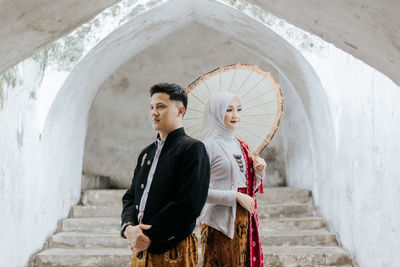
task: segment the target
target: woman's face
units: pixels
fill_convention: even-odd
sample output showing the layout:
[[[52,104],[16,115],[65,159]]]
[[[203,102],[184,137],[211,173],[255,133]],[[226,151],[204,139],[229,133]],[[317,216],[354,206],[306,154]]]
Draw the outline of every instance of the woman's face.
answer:
[[[234,97],[228,107],[225,114],[224,121],[226,128],[233,131],[237,129],[239,127],[239,123],[241,119],[242,113],[242,107],[238,98]]]

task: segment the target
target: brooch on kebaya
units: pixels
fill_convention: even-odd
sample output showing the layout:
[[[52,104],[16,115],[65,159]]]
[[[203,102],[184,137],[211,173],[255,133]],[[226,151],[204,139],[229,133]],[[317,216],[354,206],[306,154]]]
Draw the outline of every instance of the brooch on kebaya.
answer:
[[[244,165],[242,159],[242,155],[238,154],[240,155],[233,154],[234,157],[239,167],[241,172],[243,173],[244,171]]]

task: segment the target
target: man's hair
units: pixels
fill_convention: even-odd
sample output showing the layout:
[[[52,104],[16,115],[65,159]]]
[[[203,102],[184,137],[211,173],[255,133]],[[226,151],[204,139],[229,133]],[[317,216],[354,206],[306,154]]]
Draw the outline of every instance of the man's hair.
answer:
[[[178,101],[182,102],[185,108],[185,111],[187,108],[188,98],[187,94],[184,89],[180,86],[176,84],[164,83],[154,84],[150,89],[150,96],[153,96],[153,94],[158,93],[165,93],[169,95],[169,99]]]

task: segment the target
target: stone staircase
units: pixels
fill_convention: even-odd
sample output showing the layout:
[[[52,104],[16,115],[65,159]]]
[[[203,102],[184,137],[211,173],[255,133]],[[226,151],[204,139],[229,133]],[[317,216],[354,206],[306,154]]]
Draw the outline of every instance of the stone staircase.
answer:
[[[328,230],[325,221],[315,215],[315,210],[310,191],[306,190],[283,187],[278,188],[266,188],[264,194],[258,196],[260,232],[264,255],[264,266],[279,267],[302,267],[333,266],[348,267],[353,266],[349,253],[339,247],[335,235]],[[69,217],[60,221],[57,232],[46,242],[43,250],[32,257],[30,266],[44,267],[51,266],[129,266],[131,253],[125,240],[119,237],[121,205],[121,198],[125,190],[85,190],[82,194],[82,205],[78,205],[71,208]],[[199,235],[198,226],[195,231]]]

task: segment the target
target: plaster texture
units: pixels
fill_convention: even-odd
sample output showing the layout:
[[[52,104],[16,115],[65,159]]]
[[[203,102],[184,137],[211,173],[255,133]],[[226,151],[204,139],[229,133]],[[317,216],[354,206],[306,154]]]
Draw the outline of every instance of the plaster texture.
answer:
[[[297,0],[275,1],[251,0],[247,2],[261,6],[267,12],[271,13],[308,32],[315,34],[330,43],[365,62],[386,75],[399,85],[400,81],[399,68],[400,70],[400,19],[398,15],[400,8],[400,2],[393,0],[376,1],[372,0],[340,0],[327,2],[315,0]]]
[[[397,71],[400,67],[400,20],[397,13],[400,8],[399,2],[394,0],[377,1],[371,0],[364,1],[356,0],[347,1],[343,0],[330,2],[310,1],[302,0],[270,1],[252,0],[248,1],[240,0],[220,0],[223,2],[243,8],[247,6],[252,10],[256,4],[264,10],[322,38],[367,63],[385,74],[398,84],[400,83],[400,77]],[[3,26],[0,30],[0,56],[4,59],[0,64],[0,73],[31,55],[38,49],[62,36],[88,20],[102,10],[119,1],[116,0],[88,1],[67,0],[57,1],[46,1],[32,0],[28,2],[20,1],[6,0],[1,3],[0,10],[1,14],[0,21]]]
[[[0,28],[0,55],[2,59],[0,66],[0,74],[12,66],[29,57],[36,51],[43,46],[59,38],[84,23],[88,21],[104,9],[118,2],[118,0],[91,0],[87,1],[71,0],[60,0],[56,1],[46,0],[32,0],[28,1],[18,0],[5,0],[0,2],[0,22],[2,26]]]
[[[68,173],[70,163],[62,157],[67,156],[59,154],[60,158],[46,158],[46,152],[41,143],[41,138],[38,125],[38,104],[36,96],[43,78],[43,70],[38,62],[29,58],[15,69],[17,80],[12,89],[8,90],[7,100],[0,114],[0,211],[2,215],[0,222],[0,260],[2,266],[25,266],[31,254],[41,248],[46,239],[56,228],[58,219],[67,215],[71,205],[79,199],[80,193],[76,188],[80,186],[80,179],[57,179],[57,175],[46,176],[43,171],[47,169],[54,172],[58,165],[53,162],[59,161],[58,170]]]
[[[329,152],[325,144],[320,144],[322,152],[316,158],[315,164],[324,166],[315,177],[295,177],[296,169],[287,169],[288,184],[300,188],[306,187],[312,190],[321,215],[328,219],[331,229],[338,234],[343,245],[351,250],[360,266],[400,266],[397,252],[400,248],[400,197],[398,193],[400,189],[400,166],[396,163],[400,149],[400,140],[397,134],[400,128],[400,109],[398,105],[400,98],[400,88],[382,74],[357,59],[330,45],[322,58],[311,54],[305,54],[320,78],[329,101],[329,106],[332,116],[335,139],[328,141],[335,145],[328,148],[334,150]],[[307,186],[312,181],[312,187]]]

